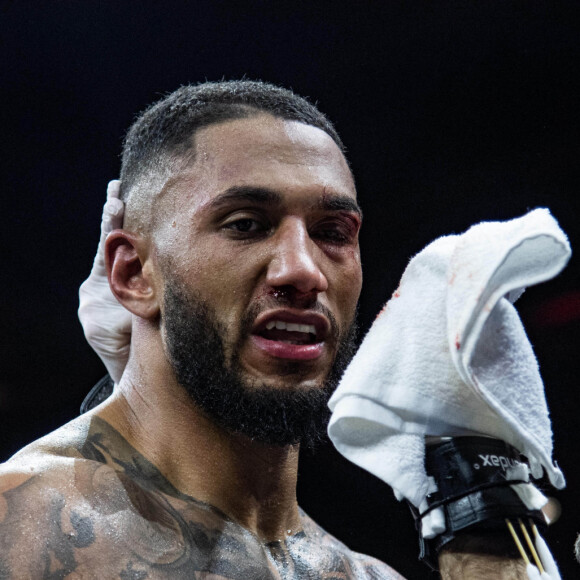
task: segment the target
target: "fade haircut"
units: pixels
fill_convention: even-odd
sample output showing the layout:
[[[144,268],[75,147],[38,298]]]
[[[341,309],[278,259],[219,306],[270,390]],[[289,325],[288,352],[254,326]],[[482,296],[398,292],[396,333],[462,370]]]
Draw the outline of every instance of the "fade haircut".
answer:
[[[183,162],[188,163],[193,160],[194,137],[197,130],[210,125],[232,120],[247,118],[264,113],[289,121],[296,121],[319,128],[330,136],[344,155],[345,148],[332,123],[312,103],[289,90],[259,81],[237,80],[233,81],[211,82],[183,86],[143,111],[130,128],[124,141],[121,170],[121,198],[127,205],[126,220],[133,226],[143,226],[148,222],[147,215],[152,203],[151,195],[160,189],[165,179]]]

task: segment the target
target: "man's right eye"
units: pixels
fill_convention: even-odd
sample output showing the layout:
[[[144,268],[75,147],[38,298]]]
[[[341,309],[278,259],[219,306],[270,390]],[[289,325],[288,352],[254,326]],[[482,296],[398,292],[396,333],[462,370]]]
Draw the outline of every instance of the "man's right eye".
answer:
[[[224,224],[222,227],[238,235],[249,234],[257,234],[264,233],[267,229],[267,225],[256,219],[247,217],[248,218],[242,218],[234,219]]]
[[[240,219],[226,225],[229,229],[233,229],[237,231],[243,232],[247,232],[254,231],[260,227],[255,220],[248,218],[243,218],[245,219]]]

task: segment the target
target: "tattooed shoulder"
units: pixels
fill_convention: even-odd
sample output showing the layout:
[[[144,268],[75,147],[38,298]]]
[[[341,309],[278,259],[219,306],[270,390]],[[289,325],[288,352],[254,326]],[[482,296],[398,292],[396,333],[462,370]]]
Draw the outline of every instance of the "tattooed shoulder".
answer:
[[[263,545],[251,534],[215,509],[180,492],[112,427],[97,417],[74,422],[24,449],[0,467],[0,579],[43,578],[119,578],[123,580],[153,578],[269,579],[278,577]]]
[[[16,465],[6,464],[0,471],[0,578],[28,578],[65,577],[52,574],[61,571],[72,571],[73,554],[76,547],[86,546],[93,542],[94,536],[91,521],[84,516],[82,507],[70,489],[73,478],[70,466],[53,459],[51,468],[44,464],[44,458],[39,457],[29,465],[23,456]]]
[[[218,580],[256,580],[318,578],[400,580],[400,576],[379,561],[353,552],[302,513],[303,530],[286,541],[266,544],[215,508],[177,490],[152,463],[140,454],[110,425],[96,416],[84,416],[26,448],[0,468],[0,580],[27,578],[120,578],[124,580],[198,578]]]

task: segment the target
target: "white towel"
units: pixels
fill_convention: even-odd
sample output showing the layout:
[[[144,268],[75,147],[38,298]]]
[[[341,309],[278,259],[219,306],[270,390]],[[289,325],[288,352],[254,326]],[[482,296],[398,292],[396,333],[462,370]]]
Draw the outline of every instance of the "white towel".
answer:
[[[424,465],[425,437],[479,434],[495,437],[510,443],[528,457],[533,477],[542,476],[542,465],[554,486],[561,489],[565,484],[563,474],[552,461],[552,431],[537,362],[513,303],[526,287],[552,278],[564,268],[571,254],[567,238],[547,209],[537,209],[520,218],[505,222],[485,222],[474,226],[464,233],[437,239],[411,260],[402,277],[400,286],[378,316],[328,404],[333,412],[329,425],[329,436],[338,450],[350,460],[374,474],[390,485],[399,499],[406,498],[422,512],[427,494],[437,490],[434,481],[426,475]],[[431,523],[430,536],[440,529],[441,523]]]

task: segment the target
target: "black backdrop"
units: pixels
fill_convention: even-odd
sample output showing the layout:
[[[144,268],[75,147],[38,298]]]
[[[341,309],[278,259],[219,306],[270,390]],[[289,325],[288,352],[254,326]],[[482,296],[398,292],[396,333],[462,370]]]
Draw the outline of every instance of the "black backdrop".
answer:
[[[0,397],[0,460],[26,443],[76,415],[80,401],[105,370],[85,342],[76,315],[78,286],[88,273],[95,250],[106,183],[118,174],[121,137],[136,113],[158,97],[184,83],[247,76],[279,83],[313,99],[334,121],[348,148],[366,218],[362,238],[365,285],[361,301],[361,322],[365,329],[395,287],[409,257],[438,235],[462,231],[479,220],[514,218],[537,206],[548,206],[567,232],[574,247],[579,248],[579,123],[580,5],[576,2],[499,1],[471,2],[326,2],[125,0],[41,1],[0,1],[1,188],[2,310]],[[567,578],[580,576],[572,555],[573,540],[580,527],[580,512],[574,491],[580,488],[576,426],[580,317],[579,267],[575,258],[557,280],[527,291],[519,308],[540,362],[554,423],[556,455],[568,478],[568,491],[558,494],[565,511],[551,531],[551,543]],[[302,458],[299,493],[303,508],[350,546],[388,561],[410,579],[430,577],[416,561],[416,542],[407,508],[397,503],[386,485],[345,462],[327,445],[316,455]]]

